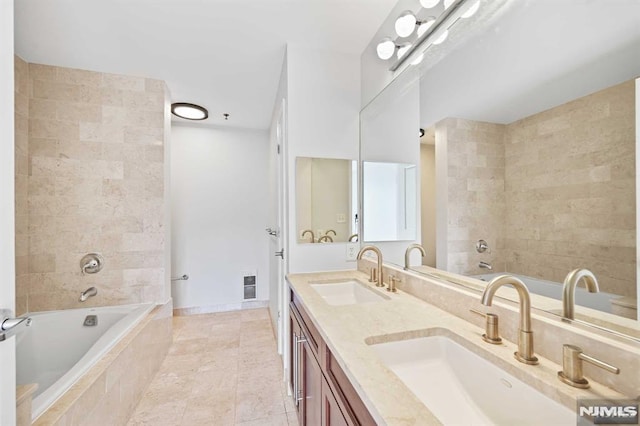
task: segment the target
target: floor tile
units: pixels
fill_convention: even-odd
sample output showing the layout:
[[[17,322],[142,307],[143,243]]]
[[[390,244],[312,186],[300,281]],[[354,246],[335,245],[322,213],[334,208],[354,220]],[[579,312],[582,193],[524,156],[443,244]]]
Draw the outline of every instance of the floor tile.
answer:
[[[145,425],[164,426],[182,425],[187,426],[212,425],[277,426],[297,424],[294,413],[295,407],[286,393],[286,387],[283,379],[282,360],[278,353],[268,309],[249,310],[179,317],[174,318],[174,343],[163,363],[129,421],[128,426],[141,426]]]

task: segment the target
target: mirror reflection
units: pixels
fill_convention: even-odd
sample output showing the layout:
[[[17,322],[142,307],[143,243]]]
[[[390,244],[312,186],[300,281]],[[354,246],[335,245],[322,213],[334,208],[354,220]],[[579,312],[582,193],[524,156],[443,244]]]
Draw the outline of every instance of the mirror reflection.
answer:
[[[413,164],[373,162],[364,161],[363,166],[363,242],[415,240],[416,236],[417,220],[416,214],[417,190],[417,167]]]
[[[514,2],[492,22],[487,22],[482,36],[467,40],[435,63],[423,63],[420,67],[420,126],[426,129],[420,145],[420,239],[428,254],[420,260],[414,256],[412,269],[440,276],[473,289],[482,289],[495,276],[506,273],[518,275],[530,286],[534,306],[560,316],[567,316],[561,300],[564,283],[572,271],[583,268],[593,273],[599,285],[597,293],[588,292],[582,279],[577,282],[575,319],[630,336],[640,337],[637,319],[636,176],[637,77],[640,73],[640,58],[636,53],[640,48],[640,29],[622,8],[611,8],[593,3]],[[534,22],[546,21],[543,32]],[[591,22],[600,22],[595,34]],[[557,22],[545,19],[552,15],[558,18]],[[508,291],[499,294],[512,298]]]
[[[352,241],[358,241],[357,228],[357,160],[298,157],[296,161],[296,212],[298,235],[298,243],[331,243]]]

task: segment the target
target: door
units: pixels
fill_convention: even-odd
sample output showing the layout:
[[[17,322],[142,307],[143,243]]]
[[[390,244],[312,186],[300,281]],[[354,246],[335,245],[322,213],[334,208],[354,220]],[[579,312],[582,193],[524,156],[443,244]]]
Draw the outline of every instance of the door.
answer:
[[[14,218],[14,93],[14,65],[13,0],[0,0],[0,204],[0,309],[6,309],[15,310],[15,241]],[[0,342],[0,425],[14,425],[16,421],[15,407],[16,383],[15,348],[15,336]]]
[[[285,162],[286,154],[286,100],[282,99],[279,105],[275,128],[272,134],[270,179],[271,187],[270,225],[268,229],[270,236],[269,248],[270,252],[270,310],[273,322],[277,331],[278,352],[283,355],[284,366],[288,365],[288,356],[285,350],[286,340],[283,336],[288,336],[288,313],[287,309],[285,276],[287,272],[287,249],[286,245],[287,237],[286,204],[285,194],[286,178]]]

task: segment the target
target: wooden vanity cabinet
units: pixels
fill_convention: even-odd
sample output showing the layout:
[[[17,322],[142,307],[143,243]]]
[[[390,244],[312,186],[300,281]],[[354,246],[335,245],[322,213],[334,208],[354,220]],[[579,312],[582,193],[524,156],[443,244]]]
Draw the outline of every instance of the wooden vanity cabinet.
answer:
[[[305,426],[355,426],[362,425],[367,426],[376,424],[346,376],[331,353],[295,294],[291,290],[290,315],[290,335],[289,342],[291,351],[290,374],[289,378],[293,392],[293,397],[298,416],[299,424]]]

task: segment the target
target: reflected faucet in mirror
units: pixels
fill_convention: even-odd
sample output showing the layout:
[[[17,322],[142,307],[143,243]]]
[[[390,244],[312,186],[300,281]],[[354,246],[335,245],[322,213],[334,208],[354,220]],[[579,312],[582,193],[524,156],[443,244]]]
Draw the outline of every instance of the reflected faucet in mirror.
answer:
[[[313,243],[315,242],[315,238],[314,234],[312,230],[307,229],[302,232],[301,236],[303,239],[308,232],[311,236],[311,241],[309,242]]]
[[[583,279],[587,290],[591,293],[599,293],[599,286],[595,275],[587,269],[575,269],[568,274],[564,281],[562,299],[562,317],[568,319],[574,319],[575,311],[575,290],[578,283]]]
[[[382,271],[382,266],[383,260],[382,253],[378,247],[372,245],[368,245],[361,248],[357,256],[358,260],[362,259],[364,253],[368,251],[372,251],[376,253],[377,257],[377,268],[376,266],[377,276],[375,281],[377,287],[383,287],[384,285]]]
[[[329,242],[333,242],[333,238],[332,237],[328,235],[323,235],[325,236],[320,237],[317,242],[320,243]]]
[[[515,358],[519,361],[526,364],[534,365],[539,363],[538,358],[534,355],[533,334],[531,327],[531,305],[529,292],[525,284],[517,278],[507,275],[502,275],[491,280],[486,287],[481,297],[481,303],[486,306],[490,306],[497,290],[504,285],[510,285],[515,288],[519,297],[520,322],[518,332],[518,350],[514,354]]]
[[[329,235],[329,233],[334,233],[331,235],[336,236],[337,236],[337,234],[335,230],[331,229],[327,231],[326,230],[325,235]]]
[[[358,234],[353,234],[349,237],[348,241],[351,242],[358,242]]]
[[[426,253],[423,247],[419,244],[412,244],[407,247],[407,248],[405,252],[405,262],[404,269],[407,270],[410,268],[410,254],[413,249],[416,249],[420,251],[422,257],[426,257]]]

